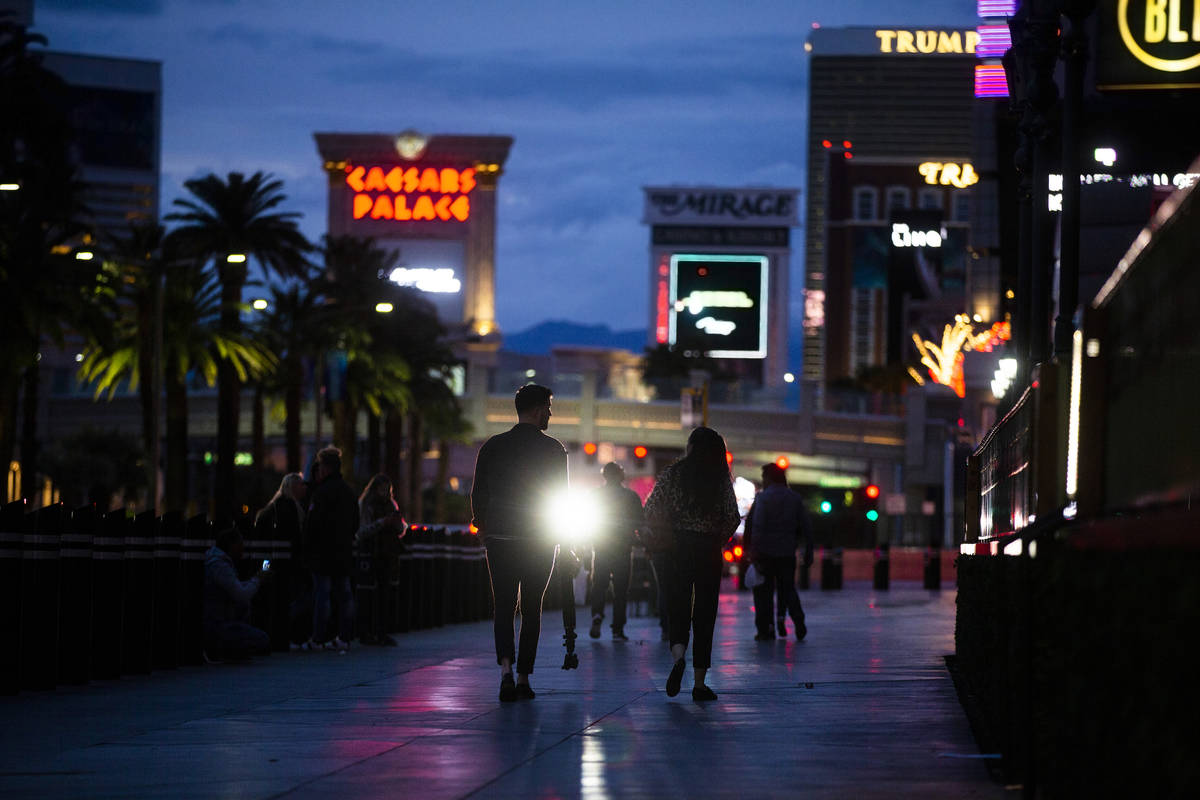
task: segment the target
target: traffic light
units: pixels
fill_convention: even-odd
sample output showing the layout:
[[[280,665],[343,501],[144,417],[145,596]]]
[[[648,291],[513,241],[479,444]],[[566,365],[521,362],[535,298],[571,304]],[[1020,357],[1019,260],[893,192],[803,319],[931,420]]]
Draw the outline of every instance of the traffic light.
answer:
[[[639,463],[644,461],[648,454],[648,448],[642,445],[634,447],[633,453],[636,459]]]
[[[789,459],[785,456],[781,455],[775,459],[775,464],[781,469],[786,470],[790,464]]]
[[[589,464],[595,464],[597,460],[597,454],[598,448],[595,442],[585,442],[582,447],[585,457],[586,462]]]
[[[820,510],[822,514],[827,514],[831,513],[832,509],[832,503],[828,500],[822,499],[819,505]]]
[[[879,519],[878,502],[880,494],[880,488],[874,484],[870,484],[865,487],[864,492],[866,512],[865,513],[866,519],[870,522],[875,522]]]

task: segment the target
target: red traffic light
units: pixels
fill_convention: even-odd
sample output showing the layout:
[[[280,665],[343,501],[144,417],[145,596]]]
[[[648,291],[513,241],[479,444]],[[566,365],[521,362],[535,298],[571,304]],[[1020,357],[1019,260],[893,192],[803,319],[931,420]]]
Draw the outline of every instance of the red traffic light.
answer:
[[[640,445],[634,448],[634,456],[638,459],[642,459],[646,457],[648,453],[648,449],[644,446]]]
[[[790,462],[786,456],[780,456],[774,461],[775,465],[782,469],[786,470],[788,467]]]
[[[880,496],[880,488],[874,484],[869,484],[864,490],[867,498],[876,499]]]
[[[583,445],[583,450],[586,455],[595,455],[597,451],[597,445],[593,442],[585,442]]]

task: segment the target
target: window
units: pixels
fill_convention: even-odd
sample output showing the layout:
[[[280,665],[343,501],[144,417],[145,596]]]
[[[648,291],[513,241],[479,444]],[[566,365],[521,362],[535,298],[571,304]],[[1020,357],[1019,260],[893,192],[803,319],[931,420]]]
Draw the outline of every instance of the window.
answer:
[[[876,211],[878,191],[873,187],[861,186],[855,188],[853,194],[854,201],[853,206],[853,219],[858,220],[873,220],[877,219]]]
[[[971,199],[970,194],[963,192],[959,192],[955,194],[954,203],[954,220],[962,222],[969,222],[971,213]]]
[[[943,208],[943,192],[939,189],[925,188],[920,191],[919,198],[919,207],[922,209],[939,209]]]
[[[885,217],[889,218],[894,211],[901,210],[906,210],[910,208],[911,196],[910,191],[907,187],[897,186],[893,186],[887,188],[886,199],[886,212]]]

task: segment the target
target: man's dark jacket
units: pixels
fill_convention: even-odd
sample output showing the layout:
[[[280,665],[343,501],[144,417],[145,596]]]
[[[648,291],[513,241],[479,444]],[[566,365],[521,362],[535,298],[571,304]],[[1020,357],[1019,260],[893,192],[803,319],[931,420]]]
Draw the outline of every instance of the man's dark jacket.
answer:
[[[568,488],[567,456],[563,444],[528,423],[518,423],[510,431],[493,436],[482,445],[477,456],[471,495],[473,522],[485,539],[527,539],[533,537],[545,537],[547,542],[556,540],[557,533],[547,527],[545,513],[549,499]]]
[[[316,573],[323,575],[349,575],[353,567],[352,553],[354,537],[359,525],[359,511],[357,498],[338,472],[324,477],[312,491],[310,508],[304,523],[303,549],[308,566]]]

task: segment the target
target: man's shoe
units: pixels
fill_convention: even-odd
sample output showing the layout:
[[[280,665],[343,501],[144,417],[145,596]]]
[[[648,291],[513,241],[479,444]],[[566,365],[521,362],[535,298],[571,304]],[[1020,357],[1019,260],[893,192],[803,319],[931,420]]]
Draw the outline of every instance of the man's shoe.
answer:
[[[596,639],[601,636],[601,625],[603,620],[602,616],[597,615],[593,616],[592,623],[589,630],[589,634],[590,638]]]
[[[521,683],[516,685],[515,690],[517,699],[526,700],[534,699],[536,695],[534,691],[528,683]]]
[[[682,679],[685,668],[685,659],[679,658],[674,664],[668,677],[666,685],[666,693],[668,697],[674,697],[679,693],[681,686]]]
[[[628,641],[628,636],[624,633],[623,629],[614,628],[612,634],[612,639],[615,641]]]
[[[506,674],[502,676],[499,693],[499,700],[502,702],[514,702],[517,698],[517,691],[512,674]]]
[[[692,693],[693,701],[700,702],[714,701],[718,699],[717,694],[710,688],[706,685],[701,685],[693,688]]]
[[[776,631],[779,638],[786,638],[788,634],[786,624],[785,618],[777,618]]]
[[[803,641],[806,636],[807,630],[804,620],[801,620],[796,623],[796,628],[795,633],[797,641]]]
[[[772,641],[776,638],[774,628],[766,628],[768,629],[758,631],[755,637],[755,641]]]

